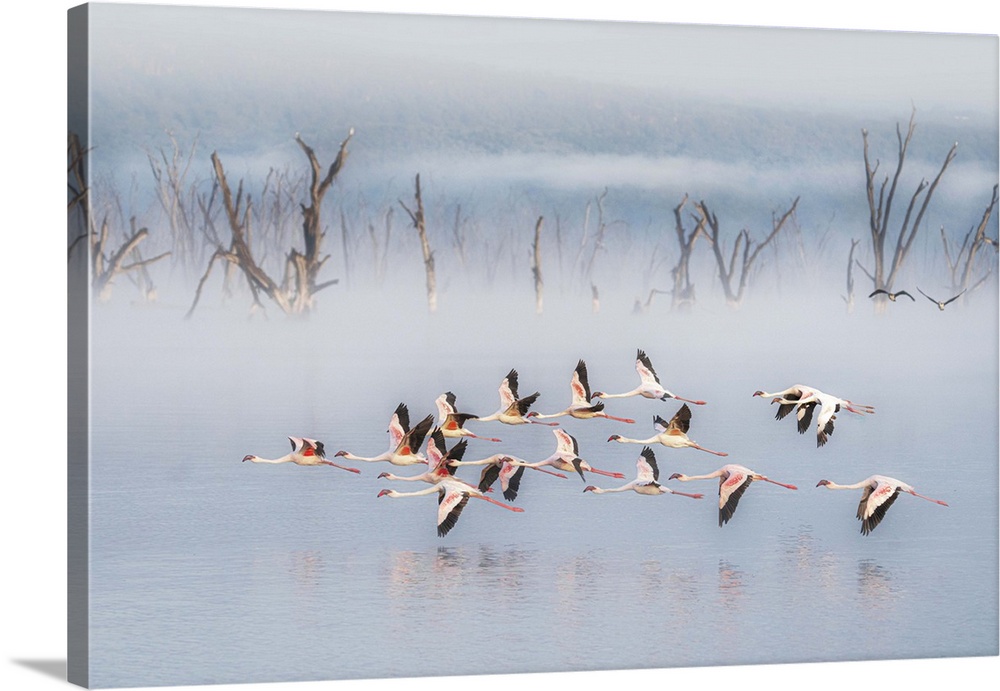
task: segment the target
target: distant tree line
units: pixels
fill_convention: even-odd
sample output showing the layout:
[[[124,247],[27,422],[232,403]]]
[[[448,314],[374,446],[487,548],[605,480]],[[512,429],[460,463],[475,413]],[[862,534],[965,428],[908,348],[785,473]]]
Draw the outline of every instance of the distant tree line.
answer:
[[[343,276],[332,275],[328,238],[330,212],[323,213],[323,201],[346,165],[354,129],[350,129],[328,167],[297,132],[294,138],[306,159],[305,171],[271,169],[253,192],[230,175],[217,151],[210,154],[212,177],[195,180],[192,170],[198,158],[198,139],[185,148],[168,132],[169,146],[147,154],[156,202],[164,220],[156,230],[158,247],[170,247],[157,253],[145,253],[151,230],[125,211],[120,193],[103,188],[98,210],[79,139],[71,133],[68,150],[70,234],[69,255],[86,252],[95,299],[111,300],[114,286],[128,280],[145,300],[155,300],[154,265],[169,257],[172,270],[200,273],[186,316],[193,316],[217,266],[221,271],[221,294],[224,302],[245,294],[253,311],[272,305],[285,314],[305,314],[315,309],[317,293],[363,272],[380,285],[392,267],[419,261],[398,254],[419,243],[428,311],[437,311],[441,284],[436,257],[448,237],[437,208],[438,227],[432,234],[426,209],[440,205],[428,198],[416,173],[412,201],[397,200],[413,231],[395,230],[393,206],[372,211],[362,199],[352,206],[340,198],[338,223]],[[707,200],[692,201],[686,193],[645,243],[633,239],[624,222],[607,218],[607,187],[584,205],[582,227],[570,231],[559,215],[489,219],[508,229],[506,233],[483,232],[475,219],[456,206],[449,236],[454,263],[466,273],[474,272],[493,289],[500,263],[509,260],[512,271],[530,276],[536,313],[544,311],[544,277],[553,275],[546,262],[556,261],[566,288],[589,296],[593,310],[600,310],[599,268],[610,246],[631,255],[635,271],[608,271],[619,288],[632,282],[638,287],[633,312],[650,312],[656,295],[669,295],[671,311],[690,310],[697,302],[695,277],[702,265],[730,308],[739,308],[765,272],[779,283],[790,262],[806,273],[812,263],[796,218],[800,197],[773,212],[767,229],[757,233],[745,226],[728,236],[723,229],[734,220],[719,217]],[[849,312],[855,306],[855,268],[860,269],[874,290],[892,291],[899,279],[939,184],[956,155],[958,144],[951,146],[932,180],[922,179],[907,198],[899,183],[917,125],[914,112],[905,133],[898,125],[894,168],[882,175],[880,161],[871,157],[867,129],[860,133],[869,222],[868,261],[856,256],[861,240],[852,237],[848,255],[845,300]],[[947,282],[966,300],[992,276],[997,263],[997,240],[988,235],[997,202],[997,185],[977,222],[956,238],[940,227]],[[533,225],[533,241],[520,246],[519,238],[528,236]],[[554,248],[556,257],[544,256],[543,247]],[[876,311],[884,309],[883,295],[877,296]],[[823,251],[827,238],[820,238],[816,251]]]

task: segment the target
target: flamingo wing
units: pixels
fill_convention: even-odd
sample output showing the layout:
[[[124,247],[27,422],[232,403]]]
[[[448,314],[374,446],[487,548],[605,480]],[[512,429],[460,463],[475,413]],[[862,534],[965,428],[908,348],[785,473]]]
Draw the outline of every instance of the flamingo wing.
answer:
[[[469,420],[479,418],[476,415],[464,413],[452,413],[447,416],[443,425],[444,428],[453,431],[463,428],[465,423]]]
[[[654,384],[659,385],[660,381],[646,353],[640,349],[637,351],[636,370],[643,384]]]
[[[443,537],[453,528],[469,500],[470,496],[468,492],[462,492],[450,486],[439,491],[439,500],[437,530],[438,536]]]
[[[861,533],[867,536],[882,521],[888,509],[895,501],[899,494],[899,487],[884,481],[877,481],[874,486],[870,484],[865,488],[858,509],[858,519],[862,521]]]
[[[688,405],[684,403],[671,419],[665,431],[672,433],[676,430],[686,434],[690,427],[691,411]]]
[[[521,399],[519,399],[514,402],[514,406],[521,417],[524,416],[540,395],[538,391]]]
[[[447,393],[445,394],[441,394],[435,401],[439,417],[443,424],[455,411],[454,406],[449,403],[447,399]]]
[[[752,475],[742,470],[732,470],[726,475],[720,476],[719,500],[719,526],[721,527],[731,519],[734,514],[739,501],[743,494],[753,481]]]
[[[400,445],[409,429],[409,417],[408,408],[401,402],[391,417],[388,431],[390,438],[390,447],[394,449]]]
[[[645,446],[642,450],[637,463],[637,476],[636,481],[640,484],[646,484],[655,483],[659,476],[659,472],[654,453],[650,446]]]
[[[521,479],[524,473],[525,466],[516,466],[510,463],[504,463],[499,472],[502,492],[505,499],[512,502],[517,496]]]
[[[512,405],[517,401],[518,381],[518,374],[516,370],[512,369],[500,384],[499,391],[502,408],[507,408]]]
[[[800,404],[797,414],[797,429],[800,434],[804,434],[810,427],[814,411],[817,404],[814,402]]]
[[[577,440],[571,435],[560,428],[554,428],[553,432],[557,440],[557,449],[556,453],[560,455],[567,455],[578,456],[579,450]]]
[[[583,470],[583,459],[578,457],[571,460],[571,465],[584,481],[586,481]]]
[[[478,490],[485,493],[495,482],[499,478],[500,472],[500,466],[495,463],[491,463],[483,468],[478,485]]]
[[[795,409],[797,403],[787,403],[783,404],[780,404],[778,410],[775,415],[775,420],[781,420]],[[798,393],[792,393],[784,395],[783,399],[791,401],[798,401],[802,396]]]
[[[589,405],[591,394],[589,385],[586,365],[584,360],[580,359],[575,369],[571,382],[572,406],[575,407]]]
[[[433,425],[433,415],[428,415],[415,426],[406,432],[397,447],[397,452],[402,455],[409,455],[417,453],[425,438]]]

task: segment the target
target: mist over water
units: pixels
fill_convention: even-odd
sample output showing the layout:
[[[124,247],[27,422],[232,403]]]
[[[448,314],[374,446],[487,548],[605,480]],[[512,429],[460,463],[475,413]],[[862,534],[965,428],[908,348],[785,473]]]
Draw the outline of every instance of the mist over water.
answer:
[[[464,646],[453,673],[528,671],[997,654],[997,306],[995,294],[940,312],[928,302],[897,302],[880,316],[864,301],[849,315],[837,295],[752,300],[738,311],[704,300],[689,314],[672,313],[664,302],[643,315],[629,313],[629,291],[611,291],[596,315],[587,300],[550,300],[543,315],[534,315],[530,291],[444,293],[438,314],[428,315],[421,289],[328,294],[309,318],[257,317],[207,304],[185,322],[181,308],[98,305],[93,313],[93,613],[92,668],[99,686],[440,674],[413,641],[433,639],[443,646]],[[693,408],[690,438],[729,457],[655,446],[661,473],[703,474],[733,461],[800,488],[794,492],[761,482],[749,488],[730,524],[718,528],[715,480],[675,487],[705,493],[705,499],[583,494],[584,484],[612,487],[632,479],[640,446],[606,442],[609,434],[652,437],[652,415],[672,416],[679,404],[634,398],[607,400],[607,411],[637,423],[558,418],[591,464],[627,476],[561,479],[526,471],[515,514],[473,501],[448,537],[436,537],[434,498],[376,499],[383,486],[408,491],[424,487],[375,479],[382,470],[414,475],[418,470],[360,463],[360,477],[337,469],[241,464],[243,455],[282,456],[289,436],[310,436],[363,456],[384,451],[389,416],[400,401],[408,405],[412,422],[435,412],[433,398],[450,389],[462,410],[488,416],[498,407],[497,386],[512,367],[520,373],[520,394],[542,393],[532,410],[551,414],[570,404],[569,381],[578,358],[587,362],[592,390],[623,392],[636,386],[635,349],[646,350],[666,387],[678,395],[709,401]],[[814,432],[799,436],[754,390],[777,390],[800,382],[877,408],[871,417],[840,413],[828,445],[816,449]],[[877,472],[894,476],[951,505],[945,509],[904,494],[873,534],[862,538],[854,516],[860,492],[832,492],[814,486],[821,478],[851,484]],[[470,439],[467,461],[502,452],[539,461],[556,448],[550,428],[470,422],[470,430],[503,439],[502,444]],[[502,663],[477,641],[501,635],[511,656]],[[326,651],[321,661],[298,644],[311,639]],[[464,468],[457,474],[474,483],[479,469]],[[488,631],[468,611],[488,614]],[[653,645],[629,645],[639,635]]]

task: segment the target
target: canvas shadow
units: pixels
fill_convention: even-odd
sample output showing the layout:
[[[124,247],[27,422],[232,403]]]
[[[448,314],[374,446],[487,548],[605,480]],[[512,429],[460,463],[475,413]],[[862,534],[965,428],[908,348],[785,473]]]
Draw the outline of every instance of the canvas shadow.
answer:
[[[35,671],[54,678],[65,681],[67,677],[67,659],[13,659],[12,662]]]

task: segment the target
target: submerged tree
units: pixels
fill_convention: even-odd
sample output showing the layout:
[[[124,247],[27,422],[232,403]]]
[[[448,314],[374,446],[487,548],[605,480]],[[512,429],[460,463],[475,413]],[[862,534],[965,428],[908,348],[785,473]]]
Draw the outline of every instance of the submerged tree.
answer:
[[[878,159],[873,166],[869,154],[868,130],[862,129],[867,199],[869,211],[870,233],[874,264],[871,270],[858,264],[872,282],[873,290],[891,291],[916,237],[924,216],[939,182],[956,153],[957,142],[950,148],[935,178],[930,182],[922,178],[910,199],[899,227],[891,257],[887,255],[886,241],[899,182],[909,148],[916,126],[914,108],[905,137],[897,123],[897,162],[893,176],[886,175],[878,185],[876,181],[879,165]],[[886,300],[881,293],[876,299],[876,310],[885,310]]]
[[[694,285],[690,279],[689,263],[697,238],[704,235],[704,217],[696,219],[696,225],[690,232],[685,229],[681,212],[689,199],[686,193],[682,200],[673,210],[675,222],[675,231],[680,252],[677,263],[671,271],[673,282],[671,294],[671,309],[678,310],[686,310],[693,306],[695,299]],[[649,300],[653,300],[651,292]]]
[[[795,212],[799,199],[797,196],[787,211],[779,217],[772,216],[772,231],[762,242],[756,242],[751,239],[749,230],[745,228],[739,232],[727,263],[723,253],[723,243],[720,237],[720,228],[717,216],[709,210],[704,201],[695,204],[701,216],[700,224],[706,228],[705,233],[711,243],[716,262],[719,277],[727,302],[730,306],[737,307],[742,303],[753,267],[762,250],[771,243]]]
[[[541,268],[541,259],[540,238],[543,221],[543,217],[539,216],[535,226],[532,259],[531,265],[535,294],[536,314],[542,314],[543,310],[543,282]]]
[[[991,198],[978,225],[968,230],[956,252],[949,242],[943,226],[940,233],[949,270],[952,294],[964,293],[964,301],[968,301],[969,294],[981,286],[992,273],[997,255],[996,251],[998,246],[997,240],[991,238],[986,235],[987,226],[998,202],[998,186],[994,185]],[[993,254],[983,253],[987,244],[995,248]]]
[[[219,244],[210,259],[205,273],[199,282],[192,305],[186,316],[190,317],[199,301],[202,290],[217,259],[239,269],[247,280],[255,307],[264,307],[259,297],[264,294],[286,314],[306,313],[314,307],[314,296],[321,290],[339,282],[337,278],[318,283],[318,273],[330,255],[321,256],[321,244],[325,235],[320,224],[320,207],[325,194],[340,171],[347,157],[347,146],[354,132],[352,127],[346,138],[342,141],[336,158],[324,175],[314,151],[296,133],[296,140],[308,158],[312,173],[309,191],[309,206],[302,202],[304,252],[293,247],[285,257],[283,278],[278,282],[271,278],[254,257],[250,241],[250,233],[252,216],[249,195],[245,198],[241,179],[234,197],[221,161],[216,152],[212,153],[211,158],[232,240],[228,249]]]
[[[417,174],[415,180],[415,194],[416,210],[412,211],[399,199],[399,203],[410,217],[414,227],[418,232],[421,244],[426,277],[426,288],[429,312],[436,313],[437,305],[436,275],[433,251],[432,251],[427,237],[419,174]]]
[[[138,246],[149,234],[147,227],[137,228],[134,217],[130,220],[131,234],[117,247],[111,244],[111,221],[106,213],[99,227],[95,226],[91,200],[91,191],[87,181],[85,158],[86,152],[82,147],[76,134],[70,133],[69,138],[68,156],[69,160],[69,192],[68,213],[76,214],[77,222],[70,224],[80,232],[69,244],[68,254],[71,259],[75,249],[86,240],[89,254],[92,291],[100,301],[110,300],[112,288],[116,279],[134,271],[145,271],[145,267],[171,254],[166,252],[145,260],[138,253]],[[151,296],[151,282],[147,282],[146,298]]]

